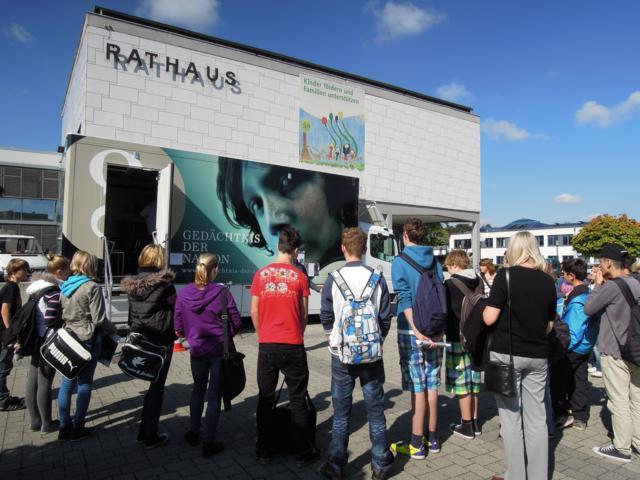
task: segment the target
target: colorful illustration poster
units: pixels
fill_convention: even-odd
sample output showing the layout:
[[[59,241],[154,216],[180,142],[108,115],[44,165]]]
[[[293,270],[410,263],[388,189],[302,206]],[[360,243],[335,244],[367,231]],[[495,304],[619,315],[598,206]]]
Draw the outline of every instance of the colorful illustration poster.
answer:
[[[358,182],[357,178],[197,153],[165,149],[176,168],[175,177],[179,178],[184,187],[173,192],[172,236],[170,248],[173,262],[171,266],[177,273],[180,281],[191,281],[198,256],[205,252],[216,253],[220,261],[220,282],[250,283],[257,270],[276,259],[279,231],[285,224],[297,228],[303,238],[304,261],[318,264],[321,270],[343,259],[340,249],[342,228],[357,225],[358,199]]]
[[[299,153],[301,162],[360,170],[364,171],[365,161],[365,118],[364,91],[347,85],[308,76],[301,76],[300,126],[299,131]]]

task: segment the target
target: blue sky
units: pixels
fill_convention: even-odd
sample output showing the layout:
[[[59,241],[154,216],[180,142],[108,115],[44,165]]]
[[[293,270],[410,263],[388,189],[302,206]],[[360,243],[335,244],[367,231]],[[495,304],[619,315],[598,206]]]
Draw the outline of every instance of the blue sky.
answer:
[[[624,214],[640,218],[637,184],[640,180],[640,30],[637,25],[640,3],[632,0],[611,2],[591,0],[517,2],[492,0],[333,1],[311,2],[290,1],[170,0],[101,0],[100,5],[286,54],[472,106],[482,120],[483,221],[499,226],[522,216],[549,222],[578,221],[599,213]],[[94,3],[80,0],[22,2],[0,2],[0,50],[4,72],[0,77],[0,145],[54,151],[59,142],[61,107],[85,12],[93,9]]]

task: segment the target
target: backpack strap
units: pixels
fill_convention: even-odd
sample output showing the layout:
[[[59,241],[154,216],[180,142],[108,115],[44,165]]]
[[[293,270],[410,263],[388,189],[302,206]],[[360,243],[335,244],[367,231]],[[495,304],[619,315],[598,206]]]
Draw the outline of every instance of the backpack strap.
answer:
[[[630,308],[632,308],[638,304],[637,300],[635,298],[631,289],[627,283],[621,278],[618,277],[613,279],[613,281],[618,287],[625,298]]]
[[[450,279],[453,284],[462,292],[464,296],[469,296],[475,293],[471,291],[462,281],[457,278],[451,275]]]
[[[360,300],[364,302],[370,299],[381,278],[381,273],[379,270],[375,269],[372,273],[361,295]]]
[[[342,294],[345,300],[354,299],[355,297],[346,282],[343,276],[341,275],[340,270],[336,270],[330,273],[336,283]]]
[[[407,254],[405,252],[401,252],[398,256],[420,273],[421,276],[426,270],[425,268],[420,265]]]

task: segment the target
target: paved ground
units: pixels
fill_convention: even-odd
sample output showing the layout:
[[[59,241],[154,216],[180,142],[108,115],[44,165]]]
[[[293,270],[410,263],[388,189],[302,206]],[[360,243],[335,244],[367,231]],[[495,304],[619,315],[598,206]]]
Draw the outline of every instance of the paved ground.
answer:
[[[269,466],[259,466],[254,460],[254,415],[257,399],[255,380],[256,349],[254,333],[246,333],[237,341],[239,349],[247,354],[248,387],[231,412],[222,413],[218,438],[226,443],[226,450],[212,459],[202,459],[197,448],[190,447],[181,439],[188,426],[188,407],[191,379],[187,352],[175,354],[168,379],[161,428],[171,434],[171,440],[165,446],[148,451],[135,444],[138,416],[146,384],[124,376],[117,367],[98,367],[88,423],[98,427],[99,431],[85,442],[60,444],[54,434],[44,437],[29,431],[27,411],[0,413],[0,470],[2,479],[83,479],[89,476],[92,480],[161,478],[165,480],[207,478],[241,479],[278,478],[278,480],[321,478],[316,472],[320,462],[309,468],[297,469],[290,458],[278,458]],[[427,478],[434,480],[450,478],[487,479],[504,471],[502,441],[497,437],[498,422],[494,401],[487,394],[481,397],[481,418],[484,422],[484,435],[470,442],[449,436],[446,426],[459,416],[457,403],[444,393],[440,397],[443,451],[422,461],[397,460],[392,471],[394,479]],[[640,456],[635,456],[631,464],[622,466],[594,456],[590,448],[607,441],[606,425],[611,423],[602,408],[605,402],[602,381],[596,380],[592,389],[592,421],[585,432],[567,430],[560,439],[550,444],[554,479],[640,479]],[[322,330],[318,324],[309,326],[306,341],[311,372],[310,393],[318,410],[318,445],[326,451],[331,425],[329,354],[326,350]],[[395,332],[389,338],[385,354],[386,364],[387,421],[391,440],[407,439],[410,419],[408,395],[401,392]],[[368,429],[361,394],[355,393],[348,473],[349,478],[370,478]],[[24,359],[9,379],[12,392],[21,395],[24,390],[27,363]]]

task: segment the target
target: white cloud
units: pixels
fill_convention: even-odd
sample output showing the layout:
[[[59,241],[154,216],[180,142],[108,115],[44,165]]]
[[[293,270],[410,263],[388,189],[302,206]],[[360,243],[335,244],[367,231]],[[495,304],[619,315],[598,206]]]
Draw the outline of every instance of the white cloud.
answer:
[[[24,44],[32,42],[36,39],[24,26],[16,23],[12,23],[7,27],[5,27],[4,32],[7,37],[11,39],[19,42]]]
[[[381,9],[375,1],[369,6],[372,10],[376,18],[378,33],[378,41],[390,40],[402,37],[419,35],[428,29],[438,24],[443,22],[447,19],[447,15],[433,10],[424,9],[417,6],[410,2],[398,2],[388,1]]]
[[[503,138],[512,141],[523,141],[533,136],[526,129],[518,127],[516,124],[503,120],[498,121],[490,118],[482,122],[481,127],[481,131],[490,138],[496,140]]]
[[[581,202],[581,198],[580,196],[567,193],[563,193],[554,197],[554,202],[560,204],[576,204]]]
[[[454,101],[461,101],[468,100],[472,97],[470,93],[465,86],[454,81],[450,82],[450,83],[442,85],[438,88],[436,92],[439,97],[449,100]]]
[[[640,91],[633,91],[627,99],[615,105],[608,107],[601,104],[593,100],[585,102],[575,115],[577,122],[581,124],[593,124],[597,126],[605,128],[624,121],[628,119],[640,109]]]
[[[180,1],[172,0],[143,0],[136,11],[137,15],[149,17],[162,22],[180,25],[194,29],[200,29],[215,25],[219,18],[220,0],[184,0]]]

